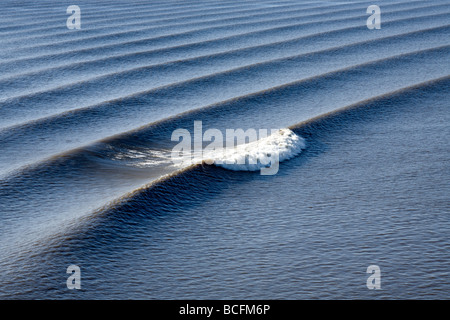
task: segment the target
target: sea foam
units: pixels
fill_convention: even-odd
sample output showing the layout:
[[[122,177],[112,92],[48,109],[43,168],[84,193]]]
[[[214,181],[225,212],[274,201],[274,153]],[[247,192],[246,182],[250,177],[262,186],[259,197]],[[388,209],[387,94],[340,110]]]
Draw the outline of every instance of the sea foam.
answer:
[[[302,150],[306,147],[304,139],[289,129],[285,128],[277,131],[268,136],[249,143],[239,145],[233,148],[226,148],[220,151],[216,151],[211,155],[204,154],[204,159],[209,158],[209,163],[213,160],[215,165],[231,170],[238,171],[255,171],[272,166],[277,162],[276,165],[280,162],[290,159],[301,153]]]

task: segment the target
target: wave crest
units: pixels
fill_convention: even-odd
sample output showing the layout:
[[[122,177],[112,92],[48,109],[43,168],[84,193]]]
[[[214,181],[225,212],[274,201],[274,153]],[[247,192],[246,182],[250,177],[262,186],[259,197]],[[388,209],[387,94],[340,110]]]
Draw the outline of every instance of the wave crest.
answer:
[[[285,128],[277,131],[268,136],[249,143],[239,145],[231,149],[227,148],[217,154],[211,155],[209,162],[226,169],[237,171],[255,171],[274,166],[278,166],[278,163],[292,158],[299,154],[306,146],[304,139],[289,129]]]

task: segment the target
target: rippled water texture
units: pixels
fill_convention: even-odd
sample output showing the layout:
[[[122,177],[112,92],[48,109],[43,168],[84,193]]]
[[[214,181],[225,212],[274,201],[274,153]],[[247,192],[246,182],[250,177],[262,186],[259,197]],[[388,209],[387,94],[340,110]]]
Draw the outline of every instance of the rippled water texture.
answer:
[[[81,10],[81,30],[68,30],[66,24],[69,1],[5,1],[0,6],[0,299],[10,299],[450,299],[449,103],[450,67],[450,1],[235,1],[76,1]],[[282,161],[276,175],[260,175],[259,167],[195,164],[188,167],[175,166],[170,159],[172,133],[181,127],[193,133],[195,121],[202,121],[202,129],[282,129],[289,133],[288,140],[276,137],[244,149],[249,156],[268,151],[279,153]],[[368,30],[366,7],[374,3],[381,7],[381,29]],[[66,268],[73,263],[81,268],[81,290],[68,290]],[[381,291],[366,288],[368,265],[378,265],[381,270]],[[241,148],[226,157],[246,158]]]

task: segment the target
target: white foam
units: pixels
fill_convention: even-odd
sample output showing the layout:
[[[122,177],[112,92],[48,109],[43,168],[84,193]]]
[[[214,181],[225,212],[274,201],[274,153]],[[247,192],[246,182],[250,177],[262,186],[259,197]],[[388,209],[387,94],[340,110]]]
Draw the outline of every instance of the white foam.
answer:
[[[239,171],[255,171],[272,166],[274,161],[281,162],[292,158],[301,153],[305,146],[305,142],[303,138],[299,136],[289,129],[281,129],[264,138],[248,143],[239,145],[233,148],[226,148],[221,152],[215,151],[216,154],[211,155],[210,159],[214,160],[214,164],[230,170]],[[204,159],[209,158],[205,154]]]

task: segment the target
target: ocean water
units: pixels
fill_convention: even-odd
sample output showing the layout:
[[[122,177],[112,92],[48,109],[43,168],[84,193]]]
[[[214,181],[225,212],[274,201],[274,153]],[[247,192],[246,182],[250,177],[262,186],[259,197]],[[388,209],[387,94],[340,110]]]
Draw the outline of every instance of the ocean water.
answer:
[[[295,0],[205,1],[8,1],[0,2],[0,299],[450,299],[450,206],[449,189],[450,112],[450,1],[307,1]],[[193,134],[200,120],[202,133],[210,129],[225,133],[227,129],[259,130],[282,129],[263,139],[243,144],[225,154],[214,151],[206,157],[217,162],[211,165],[196,159],[175,165],[171,152],[178,142],[171,139],[174,132],[181,128]],[[261,175],[264,164],[219,164],[220,160],[253,160],[266,153],[278,155],[280,162],[277,174]],[[367,29],[367,6],[375,4],[381,7],[381,29]],[[378,265],[381,271],[381,290],[371,290],[366,287],[369,265]],[[66,8],[75,4],[81,8],[81,29],[68,29]],[[72,264],[81,269],[81,289],[67,289],[67,269]]]

